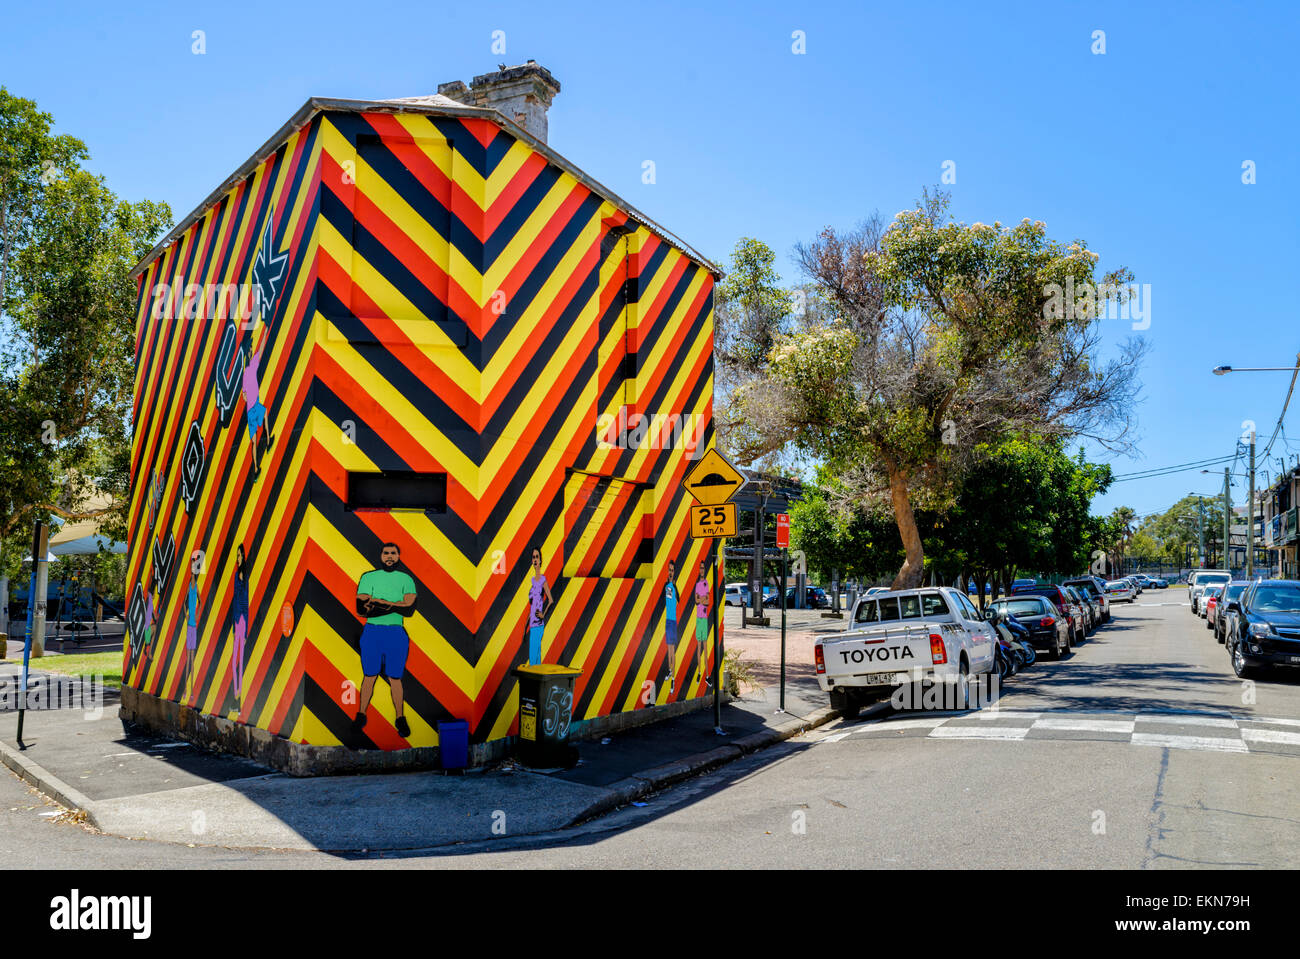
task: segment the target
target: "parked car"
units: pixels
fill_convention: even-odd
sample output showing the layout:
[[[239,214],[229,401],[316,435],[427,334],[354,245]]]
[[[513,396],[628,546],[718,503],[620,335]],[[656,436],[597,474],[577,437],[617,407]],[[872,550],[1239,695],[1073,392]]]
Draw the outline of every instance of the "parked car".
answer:
[[[1115,580],[1106,582],[1105,587],[1108,598],[1112,602],[1123,602],[1132,603],[1135,597],[1135,593],[1131,585],[1123,580]]]
[[[1073,604],[1077,605],[1082,614],[1083,622],[1083,634],[1085,637],[1096,627],[1092,605],[1079,591],[1073,587],[1063,585],[1062,588]]]
[[[1143,585],[1139,580],[1132,576],[1127,576],[1122,578],[1126,582],[1134,589],[1135,595],[1140,595],[1143,591]]]
[[[1105,591],[1105,582],[1098,577],[1087,576],[1068,580],[1062,584],[1085,592],[1095,601],[1098,607],[1098,623],[1108,622],[1110,618],[1110,602]]]
[[[730,606],[743,606],[747,607],[751,605],[752,592],[748,584],[741,583],[734,583],[725,585],[724,598],[724,604]]]
[[[1199,615],[1207,621],[1207,628],[1213,628],[1213,620],[1216,603],[1218,598],[1222,593],[1224,587],[1219,585],[1211,585],[1206,588],[1201,597],[1201,607]]]
[[[1251,678],[1263,670],[1281,666],[1300,667],[1300,580],[1266,580],[1249,584],[1236,600],[1229,602],[1228,608],[1236,615],[1226,643],[1234,671],[1239,678]]]
[[[1086,636],[1083,610],[1077,601],[1071,599],[1061,587],[1053,585],[1035,585],[1013,589],[1012,597],[1034,595],[1045,596],[1057,610],[1058,614],[1069,621],[1070,645],[1076,645],[1082,642]]]
[[[1091,615],[1093,629],[1099,627],[1104,621],[1104,612],[1102,594],[1099,590],[1095,593],[1080,585],[1064,584],[1076,593],[1087,607]]]
[[[1013,580],[1012,588],[1013,590],[1018,587],[1023,585],[1026,586],[1031,586],[1036,585],[1036,580],[1032,579],[1025,578]]]
[[[1224,587],[1224,592],[1216,606],[1213,624],[1213,628],[1216,639],[1221,644],[1225,643],[1228,631],[1232,629],[1232,624],[1237,614],[1229,608],[1232,603],[1238,600],[1245,588],[1249,585],[1249,581],[1232,581]]]
[[[1036,649],[1045,649],[1052,660],[1060,659],[1072,646],[1067,618],[1060,616],[1050,601],[1045,597],[1029,595],[998,600],[990,604],[990,608],[1012,615],[1029,630],[1029,640]]]
[[[804,608],[821,609],[830,608],[830,600],[824,589],[820,587],[806,587]],[[781,604],[780,594],[775,591],[764,599],[763,606],[769,608],[780,608]],[[797,597],[796,587],[787,587],[785,597],[786,608],[795,608]]]
[[[980,615],[963,592],[946,586],[884,592],[858,600],[843,632],[818,636],[813,649],[818,684],[828,695],[832,707],[851,720],[863,705],[888,697],[894,689],[915,681],[955,685],[958,709],[968,706],[968,678],[990,672],[994,666],[994,630]]]
[[[1213,584],[1223,585],[1231,581],[1232,577],[1227,570],[1203,570],[1197,569],[1189,575],[1188,583],[1192,614],[1199,615],[1199,599],[1206,586]]]

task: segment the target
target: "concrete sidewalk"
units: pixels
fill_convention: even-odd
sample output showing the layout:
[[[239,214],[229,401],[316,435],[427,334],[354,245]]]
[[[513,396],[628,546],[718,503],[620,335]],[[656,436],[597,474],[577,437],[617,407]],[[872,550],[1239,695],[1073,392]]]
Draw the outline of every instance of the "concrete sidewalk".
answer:
[[[338,852],[413,849],[556,830],[645,797],[681,779],[715,767],[829,721],[833,716],[814,680],[802,675],[787,682],[786,713],[779,713],[776,687],[754,690],[723,707],[724,737],[715,734],[712,708],[579,745],[581,763],[570,771],[534,772],[510,762],[460,775],[437,772],[306,778],[290,777],[237,757],[213,754],[184,742],[126,733],[117,715],[117,694],[107,690],[100,714],[80,708],[32,710],[25,715],[24,750],[15,743],[16,714],[0,712],[0,762],[66,807],[83,810],[89,823],[108,834],[197,845],[317,850]],[[0,667],[0,680],[16,672],[7,664]]]

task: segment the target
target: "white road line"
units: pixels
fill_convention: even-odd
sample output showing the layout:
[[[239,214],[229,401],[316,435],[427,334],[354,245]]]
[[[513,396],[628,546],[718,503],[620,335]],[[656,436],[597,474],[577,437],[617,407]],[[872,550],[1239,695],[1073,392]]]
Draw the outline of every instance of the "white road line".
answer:
[[[830,743],[837,742],[846,738],[852,734],[849,732],[842,732],[824,737],[816,742],[823,743]]]
[[[1292,745],[1300,745],[1300,733],[1293,733],[1275,730],[1247,728],[1241,731],[1243,739],[1250,742],[1272,743]]]
[[[862,732],[884,730],[928,728],[935,728],[948,721],[949,717],[933,717],[886,721],[869,724],[854,730],[854,732]]]
[[[1015,711],[994,709],[990,710],[986,709],[974,715],[974,718],[982,720],[1013,719],[1037,719],[1043,714],[1036,712],[1019,712]]]
[[[1250,751],[1243,740],[1218,737],[1204,737],[1140,733],[1135,732],[1131,739],[1131,744],[1176,748],[1244,753]]]
[[[1274,718],[1263,718],[1239,716],[1236,718],[1239,724],[1246,722],[1253,723],[1275,725],[1300,726],[1300,719]]]
[[[1182,725],[1197,725],[1230,728],[1236,728],[1237,723],[1236,719],[1207,716],[1200,716],[1179,714],[1139,713],[1136,717],[1137,721]]]
[[[1066,730],[1133,733],[1135,723],[1131,721],[1096,719],[1077,719],[1066,717],[1045,717],[1036,721],[1031,728],[1038,729]]]
[[[1030,727],[1000,727],[942,726],[934,729],[930,734],[931,738],[975,739],[998,740],[1023,740]]]

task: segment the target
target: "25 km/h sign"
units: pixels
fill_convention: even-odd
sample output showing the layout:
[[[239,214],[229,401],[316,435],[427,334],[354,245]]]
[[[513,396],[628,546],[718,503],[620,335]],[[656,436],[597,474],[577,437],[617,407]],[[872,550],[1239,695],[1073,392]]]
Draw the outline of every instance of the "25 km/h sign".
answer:
[[[714,449],[709,449],[683,480],[683,486],[696,502],[691,508],[691,534],[693,538],[725,538],[737,535],[737,507],[728,500],[746,483],[746,478]]]
[[[726,504],[705,506],[695,505],[691,506],[691,535],[695,538],[733,537],[737,535],[737,508],[735,503],[724,503]]]

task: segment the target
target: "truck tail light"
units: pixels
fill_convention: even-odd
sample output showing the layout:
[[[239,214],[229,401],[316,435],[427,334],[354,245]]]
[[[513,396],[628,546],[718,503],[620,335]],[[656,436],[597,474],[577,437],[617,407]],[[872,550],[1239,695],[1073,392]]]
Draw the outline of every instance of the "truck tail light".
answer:
[[[933,664],[938,665],[947,663],[946,647],[941,635],[932,633],[930,636],[930,642]]]
[[[815,653],[816,673],[820,675],[826,673],[823,649],[821,644],[815,645]]]
[[[1054,626],[1056,622],[1055,618],[1048,616],[1044,616],[1040,621],[1039,626],[1045,628]]]

